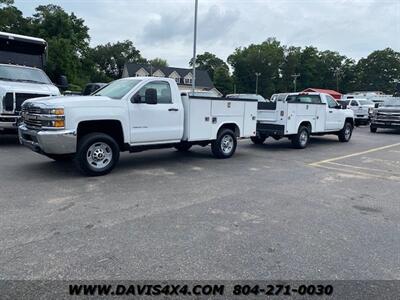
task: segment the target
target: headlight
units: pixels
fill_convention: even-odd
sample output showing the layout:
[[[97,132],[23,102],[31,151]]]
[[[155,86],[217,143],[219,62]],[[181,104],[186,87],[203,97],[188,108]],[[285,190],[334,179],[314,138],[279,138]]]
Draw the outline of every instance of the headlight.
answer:
[[[64,115],[64,108],[53,108],[49,109],[41,109],[42,114],[53,115],[58,115],[56,116]]]

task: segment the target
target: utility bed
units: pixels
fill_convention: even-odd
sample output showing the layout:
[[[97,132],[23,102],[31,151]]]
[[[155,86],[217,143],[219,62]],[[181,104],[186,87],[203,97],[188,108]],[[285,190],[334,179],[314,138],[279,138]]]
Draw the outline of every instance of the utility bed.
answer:
[[[247,137],[254,136],[256,131],[257,100],[251,99],[235,99],[210,97],[190,96],[186,93],[182,95],[182,101],[184,108],[184,130],[183,141],[193,142],[196,141],[205,141],[215,139],[219,130],[224,123],[234,123],[239,125],[235,129],[237,136],[242,138]]]

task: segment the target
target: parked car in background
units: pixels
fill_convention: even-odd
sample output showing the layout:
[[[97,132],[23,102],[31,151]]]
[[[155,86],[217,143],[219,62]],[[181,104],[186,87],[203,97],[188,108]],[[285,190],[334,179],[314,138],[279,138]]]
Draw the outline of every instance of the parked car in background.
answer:
[[[22,103],[27,99],[48,96],[56,96],[60,95],[60,91],[51,81],[43,70],[45,65],[47,44],[45,40],[32,37],[18,35],[2,32],[0,32],[0,131],[11,130],[16,131]],[[66,78],[63,77],[64,85],[66,85]]]
[[[365,99],[349,99],[347,100],[340,100],[337,102],[343,105],[344,105],[348,108],[352,110],[353,110],[355,118],[355,124],[356,126],[363,125],[368,125],[372,116],[375,105],[371,100]]]
[[[212,153],[218,158],[230,158],[235,152],[238,138],[255,136],[257,109],[257,101],[252,99],[233,99],[197,96],[191,96],[180,91],[174,79],[154,77],[135,77],[117,80],[89,96],[57,97],[52,99],[42,98],[25,101],[22,110],[22,123],[19,129],[20,142],[35,151],[55,160],[67,160],[73,158],[79,170],[84,174],[92,176],[107,174],[114,168],[119,159],[120,151],[138,152],[143,150],[173,147],[181,151],[187,151],[194,145],[204,146],[211,144]]]
[[[340,142],[347,142],[351,139],[354,123],[354,112],[349,109],[345,109],[335,101],[333,97],[327,94],[311,92],[307,93],[292,93],[276,94],[271,97],[274,102],[258,103],[257,132],[257,136],[250,139],[256,144],[261,144],[270,136],[277,140],[286,137],[290,139],[294,147],[301,149],[307,147],[311,135],[321,135],[332,134],[337,135]]]
[[[385,101],[381,106],[375,109],[373,115],[370,126],[370,131],[376,133],[378,128],[383,128],[400,129],[400,99],[393,98],[393,99]]]

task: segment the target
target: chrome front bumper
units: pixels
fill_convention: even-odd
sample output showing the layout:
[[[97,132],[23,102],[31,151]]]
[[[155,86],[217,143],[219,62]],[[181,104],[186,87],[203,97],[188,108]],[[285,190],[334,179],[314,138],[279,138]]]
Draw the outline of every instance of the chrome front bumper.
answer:
[[[18,127],[17,123],[18,123],[19,116],[15,115],[4,115],[0,114],[0,129],[12,129],[16,130]]]
[[[77,138],[75,131],[67,130],[33,130],[26,127],[25,125],[21,125],[18,129],[20,143],[28,147],[32,150],[39,153],[46,154],[71,154],[76,152]]]

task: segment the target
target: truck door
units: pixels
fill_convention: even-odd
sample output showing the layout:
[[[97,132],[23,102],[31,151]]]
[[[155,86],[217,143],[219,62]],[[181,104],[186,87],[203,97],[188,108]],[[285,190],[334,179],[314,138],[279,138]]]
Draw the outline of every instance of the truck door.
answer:
[[[333,131],[340,130],[343,126],[344,123],[343,118],[343,113],[341,109],[338,109],[338,104],[334,99],[334,98],[329,95],[324,95],[326,100],[327,105],[326,108],[326,130],[329,131]]]
[[[129,109],[131,129],[131,143],[137,144],[144,143],[160,143],[177,142],[181,140],[183,133],[183,122],[184,114],[182,104],[179,93],[173,93],[170,84],[166,81],[159,80],[148,83],[144,86],[133,96],[138,103],[129,102]],[[146,89],[155,89],[157,92],[157,104],[146,104],[145,99]]]

